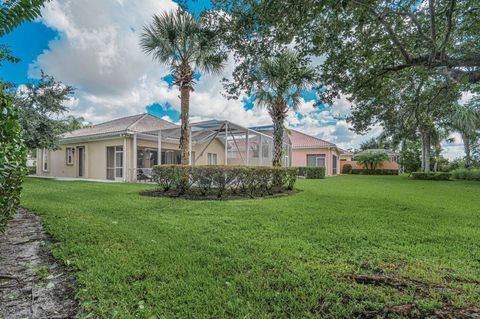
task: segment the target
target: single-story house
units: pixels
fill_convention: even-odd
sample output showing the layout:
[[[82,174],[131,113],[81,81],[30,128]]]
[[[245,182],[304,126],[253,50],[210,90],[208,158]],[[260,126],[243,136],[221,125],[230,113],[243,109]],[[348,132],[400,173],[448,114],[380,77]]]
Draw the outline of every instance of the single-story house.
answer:
[[[59,142],[59,150],[37,150],[37,175],[44,176],[126,181],[135,181],[155,165],[160,164],[179,164],[181,157],[179,148],[180,126],[148,114],[141,114],[117,119],[70,132],[61,136]],[[194,165],[247,165],[254,166],[271,165],[273,149],[273,141],[270,135],[226,121],[211,120],[190,124],[190,135],[191,139],[189,164]],[[289,164],[291,148],[287,139],[284,144],[285,164]]]
[[[340,149],[334,144],[324,140],[301,132],[291,128],[289,136],[291,142],[292,154],[292,166],[298,167],[311,166],[324,166],[326,169],[326,175],[329,176],[340,174]]]
[[[400,170],[400,154],[391,150],[383,149],[368,149],[357,153],[353,155],[350,160],[342,161],[341,164],[342,170],[344,165],[349,164],[352,166],[352,169],[361,170],[366,169],[363,165],[355,160],[355,157],[364,154],[373,153],[377,153],[379,152],[387,154],[389,156],[389,160],[385,160],[381,165],[379,165],[378,169]]]
[[[350,151],[339,148],[340,152],[340,161],[351,161],[353,157],[354,154],[351,152]]]

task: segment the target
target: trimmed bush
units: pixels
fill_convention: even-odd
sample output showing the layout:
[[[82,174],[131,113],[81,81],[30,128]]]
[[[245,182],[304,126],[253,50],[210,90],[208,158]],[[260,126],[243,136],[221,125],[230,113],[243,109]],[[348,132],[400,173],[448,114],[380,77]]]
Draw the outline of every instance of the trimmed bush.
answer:
[[[451,172],[451,174],[452,178],[462,180],[467,180],[480,181],[480,169],[457,169]]]
[[[317,167],[303,167],[302,169],[303,173],[303,177],[304,175],[306,179],[321,179],[325,178],[325,175],[326,171],[325,167],[319,166]]]
[[[351,173],[353,174],[368,175],[398,175],[399,173],[399,171],[398,170],[388,169],[377,169],[373,170],[361,169],[352,169]]]
[[[19,203],[23,179],[26,172],[26,149],[22,137],[23,133],[18,121],[18,112],[12,102],[12,98],[4,92],[0,84],[0,186],[0,233],[4,229],[6,221],[15,213]]]
[[[440,180],[444,181],[446,180],[450,180],[451,174],[452,173],[444,172],[413,172],[412,174],[412,178],[418,180],[435,180],[439,181]]]
[[[286,190],[292,190],[296,181],[298,173],[298,168],[265,167],[225,166],[199,166],[177,165],[158,165],[153,167],[152,174],[154,180],[160,187],[161,191],[178,194],[178,195],[191,194],[202,196],[214,195],[219,198],[227,194],[245,194],[252,198],[280,192]]]
[[[352,172],[352,165],[350,164],[345,164],[342,168],[342,174],[351,174]]]

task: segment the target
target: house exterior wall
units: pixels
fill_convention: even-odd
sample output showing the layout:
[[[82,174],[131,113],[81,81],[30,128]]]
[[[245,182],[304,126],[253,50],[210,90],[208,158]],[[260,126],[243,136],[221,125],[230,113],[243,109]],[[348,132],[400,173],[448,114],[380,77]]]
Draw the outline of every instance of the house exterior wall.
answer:
[[[292,167],[303,167],[307,166],[307,155],[325,155],[326,176],[330,176],[334,175],[333,172],[333,155],[337,156],[337,175],[341,173],[340,166],[340,157],[336,150],[316,148],[310,149],[292,149]]]
[[[59,150],[48,151],[49,155],[48,162],[48,171],[43,171],[43,154],[41,149],[37,149],[37,176],[43,176],[66,177],[74,178],[79,177],[78,172],[79,168],[78,164],[78,147],[85,147],[85,170],[83,178],[98,179],[106,179],[106,146],[123,146],[123,138],[113,138],[115,139],[110,139],[95,141],[81,143],[61,144]],[[66,149],[69,147],[75,148],[73,165],[67,165],[66,158]]]
[[[59,150],[48,151],[48,167],[47,171],[43,171],[43,150],[37,149],[37,175],[41,176],[62,177],[77,178],[79,169],[78,156],[78,147],[85,147],[85,169],[82,178],[107,180],[107,147],[112,146],[124,146],[124,158],[126,170],[124,173],[128,181],[133,181],[135,176],[134,164],[135,156],[133,150],[133,137],[124,138],[119,136],[119,138],[100,140],[81,143],[61,144]],[[217,164],[222,166],[225,162],[225,156],[224,145],[216,138],[207,148],[202,156],[196,161],[195,165],[208,165],[208,153],[213,153],[217,154]],[[157,150],[158,146],[158,142],[154,141],[137,139],[137,147],[147,147]],[[68,166],[66,158],[66,150],[69,146],[75,149],[73,164]],[[197,158],[206,146],[208,142],[202,144],[192,146],[192,150]],[[169,143],[162,142],[162,150],[179,150],[178,145]]]

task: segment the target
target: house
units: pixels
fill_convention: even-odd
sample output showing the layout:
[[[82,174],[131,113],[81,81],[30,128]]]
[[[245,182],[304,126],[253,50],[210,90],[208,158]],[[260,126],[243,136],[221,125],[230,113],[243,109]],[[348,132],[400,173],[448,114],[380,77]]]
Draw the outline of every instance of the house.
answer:
[[[389,160],[384,161],[377,169],[395,170],[399,171],[401,168],[399,164],[400,162],[400,154],[391,150],[383,149],[368,149],[359,152],[355,154],[349,159],[341,162],[342,170],[344,165],[349,164],[353,167],[351,169],[362,170],[366,168],[359,162],[355,161],[355,157],[363,154],[374,153],[378,153],[378,152],[387,154],[389,156]]]
[[[141,114],[117,119],[61,135],[59,142],[59,150],[37,150],[37,175],[42,176],[79,178],[124,181],[135,181],[150,168],[158,164],[180,164],[181,156],[179,147],[180,127],[172,123],[148,114]],[[269,135],[226,121],[211,120],[190,124],[190,133],[191,140],[189,164],[194,165],[248,165],[253,166],[270,165],[273,151],[273,140]],[[289,156],[290,147],[287,140],[285,146],[285,155]]]
[[[326,169],[326,175],[329,176],[340,174],[340,157],[341,153],[339,148],[335,144],[313,136],[291,129],[289,136],[291,142],[292,154],[292,166],[300,167],[309,166],[324,166]]]
[[[340,152],[340,161],[351,161],[353,157],[354,154],[352,152],[339,148]]]

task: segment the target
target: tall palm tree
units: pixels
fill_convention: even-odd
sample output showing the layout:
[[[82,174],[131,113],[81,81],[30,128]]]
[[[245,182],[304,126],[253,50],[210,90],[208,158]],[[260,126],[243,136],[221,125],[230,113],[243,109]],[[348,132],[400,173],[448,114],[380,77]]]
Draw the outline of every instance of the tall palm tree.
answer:
[[[465,166],[468,168],[471,164],[471,145],[472,141],[475,141],[478,136],[478,130],[480,130],[480,99],[472,99],[469,103],[462,105],[458,105],[454,110],[450,116],[449,120],[451,128],[456,131],[460,133],[464,144],[465,156]]]
[[[179,87],[181,104],[181,128],[180,147],[182,155],[182,164],[188,164],[189,158],[189,112],[190,92],[193,91],[195,70],[205,73],[219,73],[223,68],[226,56],[219,51],[215,35],[205,27],[203,21],[180,9],[174,12],[168,12],[153,16],[153,22],[149,25],[145,26],[142,34],[140,43],[144,52],[160,62],[171,67],[171,72],[174,78],[174,84]]]
[[[277,56],[265,59],[261,62],[258,69],[254,75],[254,79],[255,101],[258,106],[267,108],[273,123],[274,147],[274,152],[272,162],[272,166],[281,166],[283,138],[285,121],[290,107],[295,111],[300,103],[301,93],[315,83],[315,71],[300,59],[298,54],[289,50],[281,53]]]

